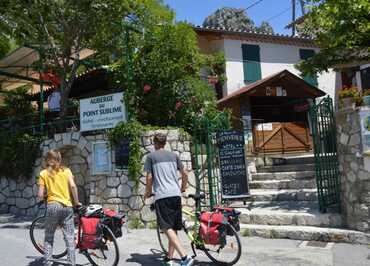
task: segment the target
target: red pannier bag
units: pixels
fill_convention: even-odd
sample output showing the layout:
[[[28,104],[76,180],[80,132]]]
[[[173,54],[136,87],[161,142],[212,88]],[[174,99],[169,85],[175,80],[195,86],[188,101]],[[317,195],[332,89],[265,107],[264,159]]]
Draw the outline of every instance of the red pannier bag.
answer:
[[[113,210],[107,209],[103,209],[104,216],[101,220],[101,222],[105,225],[112,231],[113,235],[117,238],[122,236],[122,226],[125,222],[124,219],[125,215],[124,214],[120,214]]]
[[[235,231],[239,232],[240,230],[240,226],[239,217],[241,213],[242,212],[235,210],[236,209],[229,207],[217,206],[213,208],[212,211],[218,212],[222,212],[227,219],[230,225],[234,227]],[[227,230],[227,235],[233,235],[233,233],[228,227]]]
[[[79,248],[84,250],[85,249],[95,249],[99,248],[99,244],[101,243],[102,238],[102,234],[100,224],[100,220],[99,218],[91,217],[81,217],[82,238],[81,239]]]
[[[205,244],[216,245],[224,245],[226,241],[226,235],[225,224],[226,220],[224,216],[221,212],[202,212],[200,218],[201,223],[200,226],[200,235],[203,240]]]

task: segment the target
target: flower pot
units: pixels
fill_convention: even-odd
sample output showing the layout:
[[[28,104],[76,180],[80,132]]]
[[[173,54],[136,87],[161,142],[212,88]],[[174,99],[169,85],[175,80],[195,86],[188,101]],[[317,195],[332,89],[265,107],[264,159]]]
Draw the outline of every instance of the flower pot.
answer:
[[[342,108],[347,109],[347,108],[351,108],[354,109],[355,107],[356,102],[354,98],[352,97],[346,97],[348,98],[343,98],[341,99],[342,103]]]
[[[368,96],[364,96],[362,97],[363,101],[363,105],[368,106],[370,106],[370,95],[366,95]]]

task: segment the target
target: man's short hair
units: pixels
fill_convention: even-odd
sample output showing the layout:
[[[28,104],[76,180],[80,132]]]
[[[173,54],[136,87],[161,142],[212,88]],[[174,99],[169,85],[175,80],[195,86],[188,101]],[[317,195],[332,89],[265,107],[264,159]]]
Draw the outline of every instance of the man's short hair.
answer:
[[[154,136],[154,140],[153,140],[155,144],[163,145],[163,147],[166,143],[167,136],[165,134],[161,133],[156,133]]]

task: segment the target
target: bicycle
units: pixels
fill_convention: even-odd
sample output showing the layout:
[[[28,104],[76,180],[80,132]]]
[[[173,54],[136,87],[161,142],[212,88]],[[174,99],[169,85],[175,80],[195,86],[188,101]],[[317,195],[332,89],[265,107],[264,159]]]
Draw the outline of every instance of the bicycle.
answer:
[[[183,218],[183,229],[191,243],[191,247],[194,254],[193,258],[197,256],[196,249],[203,251],[210,260],[219,265],[231,266],[239,261],[241,254],[241,244],[239,236],[233,226],[227,221],[223,225],[227,233],[225,242],[214,245],[206,244],[200,233],[201,220],[200,220],[201,212],[193,212],[183,209],[182,208],[182,213],[193,221],[189,221]],[[168,240],[157,224],[157,234],[160,246],[164,254],[167,255],[168,245]],[[188,197],[194,199],[196,204],[196,209],[200,210],[200,201],[205,198],[205,194],[189,194]],[[150,206],[153,212],[155,208],[155,202]]]
[[[80,254],[83,254],[93,266],[117,266],[119,261],[119,249],[116,238],[111,229],[106,224],[101,224],[102,237],[97,249],[80,249],[83,237],[83,234],[81,224],[81,219],[86,211],[86,207],[82,207],[74,209],[75,215],[76,250],[78,250]],[[43,215],[36,218],[32,223],[29,231],[32,244],[40,254],[44,255],[44,247],[43,249],[44,239],[45,217],[46,217],[47,205],[45,201],[42,201],[36,205],[40,206],[45,204],[45,211]],[[55,259],[59,259],[67,255],[67,249],[64,240],[60,238],[62,229],[59,225],[55,233],[53,250],[54,254],[51,256]],[[56,246],[55,243],[63,243],[63,246]]]

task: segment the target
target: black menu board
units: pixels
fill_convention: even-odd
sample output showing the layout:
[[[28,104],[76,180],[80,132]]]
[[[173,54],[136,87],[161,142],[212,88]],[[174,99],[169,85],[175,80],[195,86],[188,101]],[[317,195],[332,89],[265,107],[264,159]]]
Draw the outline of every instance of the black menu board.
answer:
[[[247,171],[244,147],[245,146],[243,133],[236,131],[225,131],[217,133],[217,141],[219,152],[220,172],[221,176],[222,192],[222,198],[242,198],[248,196],[249,194]]]
[[[130,143],[129,139],[125,138],[124,137],[115,147],[115,157],[116,163],[115,161],[116,167],[116,169],[123,170],[124,170],[128,169],[129,159],[129,147]]]

